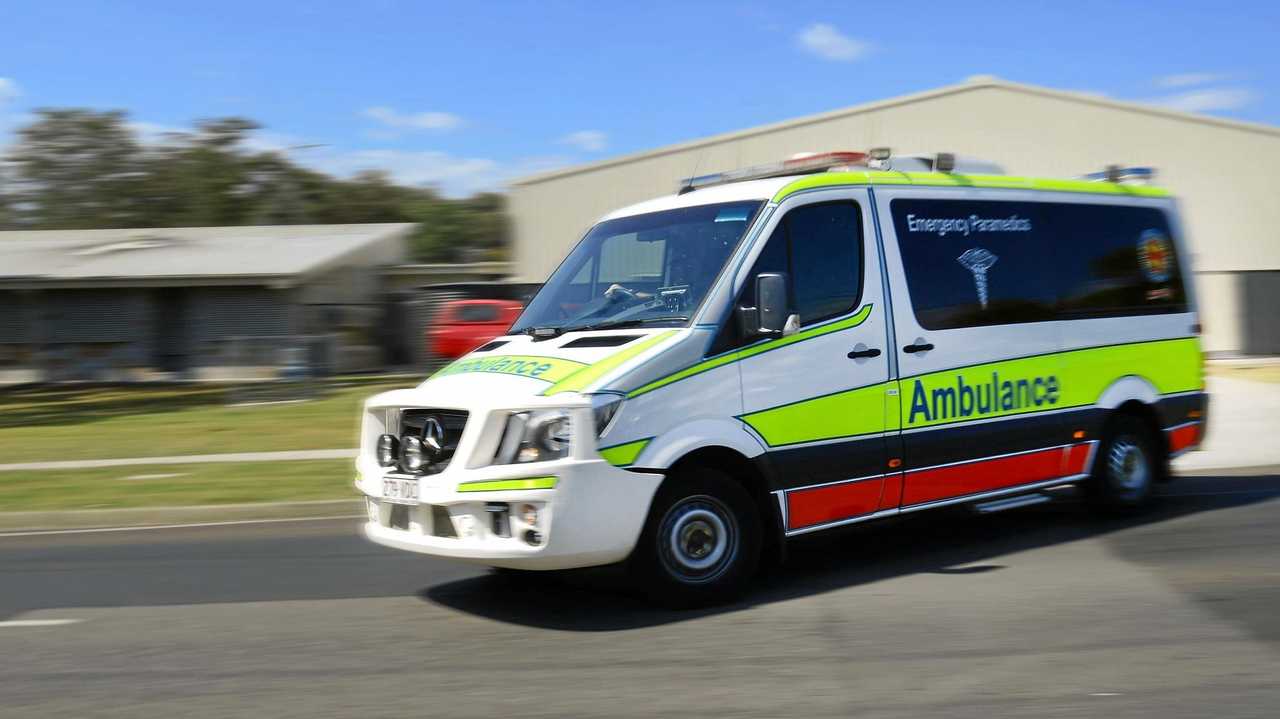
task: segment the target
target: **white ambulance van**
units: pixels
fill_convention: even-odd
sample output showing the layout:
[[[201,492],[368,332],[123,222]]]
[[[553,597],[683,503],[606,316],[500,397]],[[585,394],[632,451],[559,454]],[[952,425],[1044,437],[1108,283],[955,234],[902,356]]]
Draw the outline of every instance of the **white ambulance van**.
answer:
[[[411,389],[387,392],[367,400],[356,484],[367,500],[366,535],[381,545],[512,569],[556,569],[625,562],[656,597],[683,605],[719,601],[742,589],[764,556],[777,556],[789,537],[960,503],[991,511],[1044,501],[1044,489],[1077,482],[1093,505],[1108,511],[1137,510],[1168,475],[1169,459],[1199,444],[1207,414],[1192,278],[1176,205],[1166,192],[1112,171],[1094,179],[1058,180],[975,173],[992,168],[947,156],[901,157],[877,151],[822,155],[687,181],[678,194],[618,210],[591,228],[530,303],[509,334],[488,343]]]

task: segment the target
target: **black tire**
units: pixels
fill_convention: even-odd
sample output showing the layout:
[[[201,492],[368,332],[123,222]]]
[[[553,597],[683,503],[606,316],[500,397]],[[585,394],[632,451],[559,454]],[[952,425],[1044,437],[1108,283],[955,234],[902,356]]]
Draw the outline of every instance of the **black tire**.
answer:
[[[1099,447],[1092,473],[1086,484],[1086,498],[1094,509],[1107,514],[1132,514],[1146,507],[1151,502],[1155,482],[1163,476],[1164,455],[1158,450],[1157,439],[1148,422],[1130,413],[1116,416],[1109,424]]]
[[[761,523],[757,507],[745,489],[723,472],[708,468],[696,468],[667,478],[652,503],[647,521],[628,564],[632,577],[651,599],[666,606],[688,608],[727,602],[741,594],[755,574],[761,552]]]

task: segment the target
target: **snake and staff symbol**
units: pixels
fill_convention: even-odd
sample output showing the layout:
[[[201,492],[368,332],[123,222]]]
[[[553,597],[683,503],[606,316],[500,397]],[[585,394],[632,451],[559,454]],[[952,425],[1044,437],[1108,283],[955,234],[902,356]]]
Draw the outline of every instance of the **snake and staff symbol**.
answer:
[[[957,258],[958,262],[973,274],[976,290],[981,307],[986,310],[988,304],[988,287],[987,272],[989,268],[995,264],[998,259],[996,255],[985,249],[979,248],[970,248]]]

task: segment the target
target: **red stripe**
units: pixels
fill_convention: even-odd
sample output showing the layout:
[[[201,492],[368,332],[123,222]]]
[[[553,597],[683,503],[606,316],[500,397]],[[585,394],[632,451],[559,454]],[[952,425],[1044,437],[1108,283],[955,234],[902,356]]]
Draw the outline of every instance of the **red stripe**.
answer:
[[[885,477],[883,491],[878,507],[880,509],[895,509],[899,507],[901,501],[904,478],[904,473],[898,472]]]
[[[1065,458],[1063,470],[1065,475],[1073,475],[1082,474],[1088,471],[1087,462],[1091,452],[1091,443],[1082,443],[1070,447]]]
[[[1177,452],[1198,443],[1199,437],[1200,423],[1191,424],[1167,431],[1169,448],[1170,453]]]
[[[1052,479],[1063,476],[1063,449],[1050,449],[944,467],[908,472],[905,483],[903,505],[910,505]]]
[[[879,479],[864,480],[790,492],[786,494],[788,513],[788,528],[793,529],[835,521],[874,512],[879,503],[883,481]]]

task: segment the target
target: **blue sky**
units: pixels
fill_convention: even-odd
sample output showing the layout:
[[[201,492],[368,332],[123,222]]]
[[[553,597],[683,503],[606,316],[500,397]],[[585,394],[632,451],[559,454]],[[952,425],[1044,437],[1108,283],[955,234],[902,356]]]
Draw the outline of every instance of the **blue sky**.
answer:
[[[1258,122],[1280,125],[1280,3],[954,2],[610,3],[606,2],[436,3],[387,0],[375,2],[74,2],[10,0],[0,11],[0,146],[36,107],[73,106],[127,110],[144,134],[188,126],[197,118],[242,114],[266,125],[255,141],[262,148],[323,144],[289,151],[295,159],[340,174],[381,166],[406,182],[434,184],[454,195],[498,187],[511,177],[945,85],[979,74]]]

